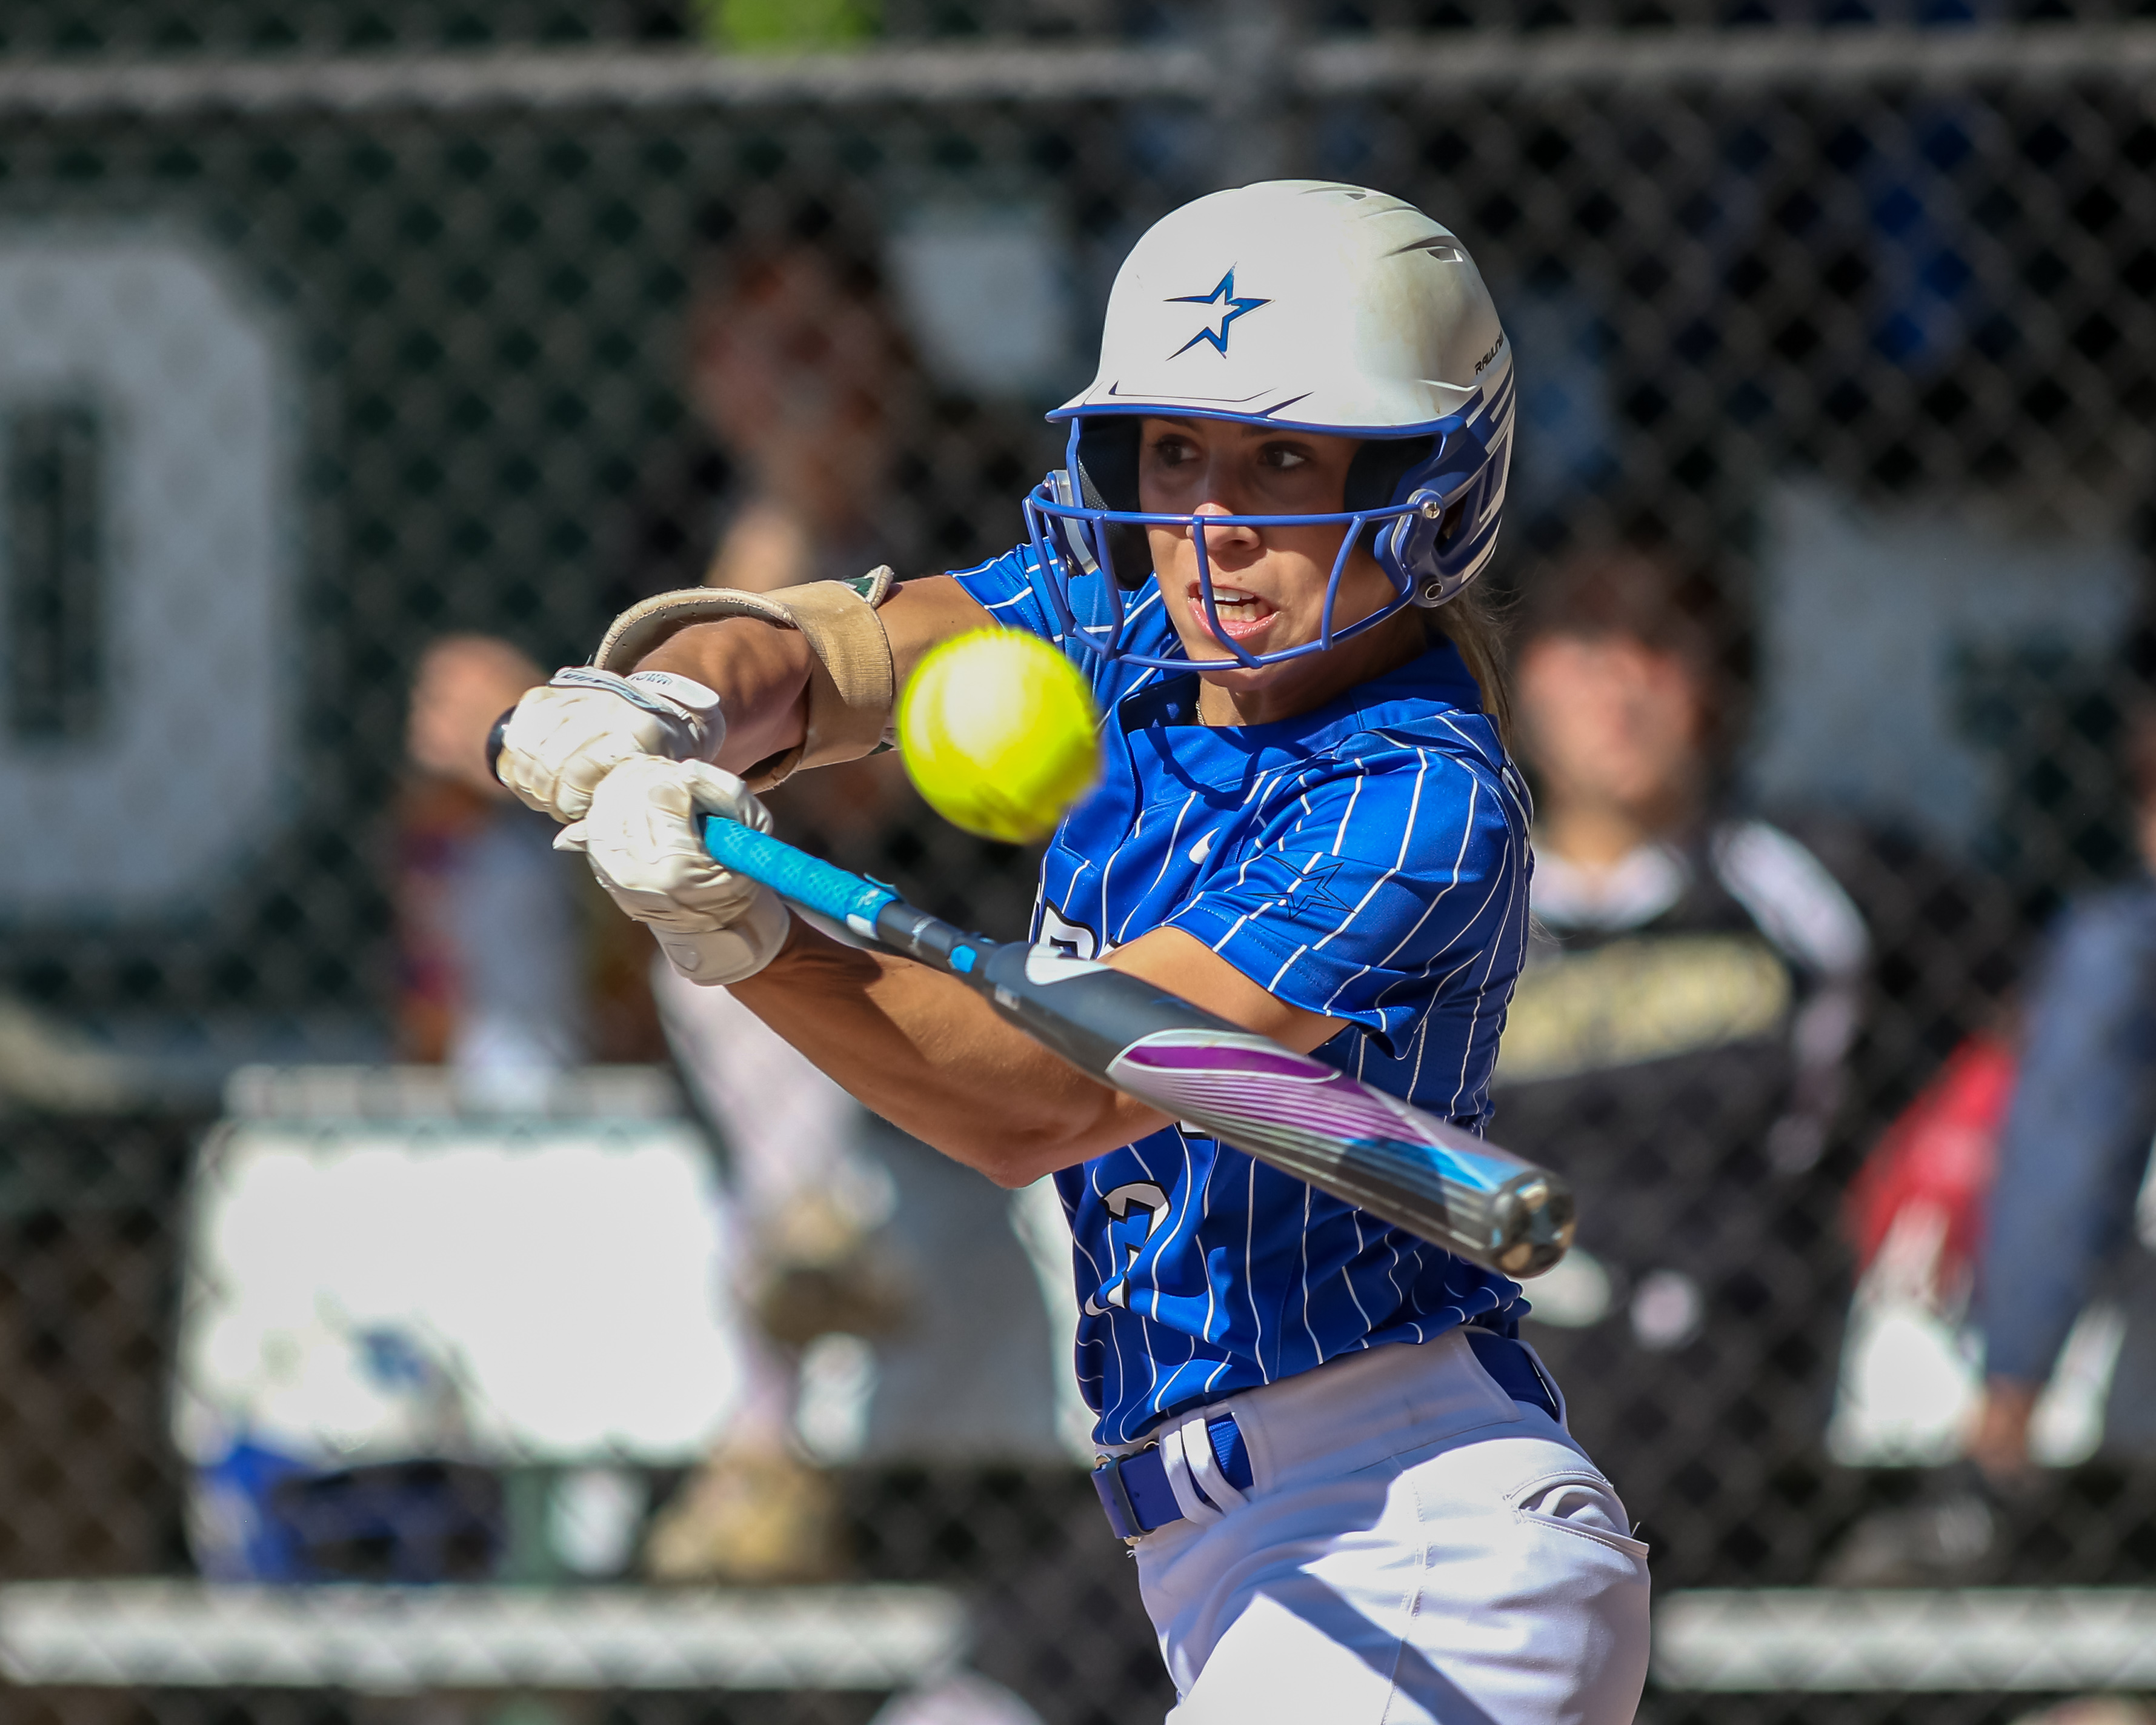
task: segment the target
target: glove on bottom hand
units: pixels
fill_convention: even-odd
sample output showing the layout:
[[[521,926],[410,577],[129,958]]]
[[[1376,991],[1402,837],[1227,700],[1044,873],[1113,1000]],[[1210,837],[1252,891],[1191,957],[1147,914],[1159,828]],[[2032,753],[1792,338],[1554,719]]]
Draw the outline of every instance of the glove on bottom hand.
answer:
[[[555,841],[557,849],[584,851],[598,880],[625,913],[651,927],[661,948],[679,972],[700,984],[722,984],[742,981],[762,970],[783,948],[790,927],[789,913],[771,889],[722,867],[709,855],[701,838],[702,816],[715,814],[767,833],[772,821],[763,805],[734,775],[702,763],[636,755],[614,767],[597,785],[586,817],[565,829]]]

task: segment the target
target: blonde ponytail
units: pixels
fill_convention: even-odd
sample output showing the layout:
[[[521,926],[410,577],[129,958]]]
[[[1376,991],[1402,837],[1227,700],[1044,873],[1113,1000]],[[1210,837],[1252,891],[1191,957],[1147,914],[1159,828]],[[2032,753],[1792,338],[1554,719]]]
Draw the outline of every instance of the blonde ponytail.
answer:
[[[1512,747],[1512,717],[1504,636],[1505,628],[1499,603],[1483,583],[1476,583],[1428,616],[1431,625],[1453,644],[1481,690],[1484,711],[1491,717],[1508,753]]]

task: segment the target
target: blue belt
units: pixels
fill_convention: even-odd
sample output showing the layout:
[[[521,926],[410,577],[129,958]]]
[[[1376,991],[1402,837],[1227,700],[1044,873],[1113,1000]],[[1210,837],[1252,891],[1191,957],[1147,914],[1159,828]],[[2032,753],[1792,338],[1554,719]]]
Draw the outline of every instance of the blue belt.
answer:
[[[1164,1457],[1157,1441],[1127,1456],[1101,1458],[1091,1476],[1113,1533],[1127,1543],[1185,1518],[1169,1481]],[[1517,1341],[1471,1326],[1462,1332],[1486,1373],[1512,1399],[1558,1419],[1558,1405],[1551,1387],[1527,1348]],[[1232,1415],[1224,1414],[1208,1420],[1206,1430],[1222,1476],[1238,1491],[1249,1490],[1254,1480],[1245,1438]]]

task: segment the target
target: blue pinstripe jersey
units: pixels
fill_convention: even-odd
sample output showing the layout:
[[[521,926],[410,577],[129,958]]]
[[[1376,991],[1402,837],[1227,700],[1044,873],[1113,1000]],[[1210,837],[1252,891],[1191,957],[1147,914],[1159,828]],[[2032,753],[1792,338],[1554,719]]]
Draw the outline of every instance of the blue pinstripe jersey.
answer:
[[[1304,716],[1257,726],[1209,728],[1196,722],[1196,676],[1109,663],[1071,648],[1106,714],[1102,785],[1063,821],[1045,860],[1033,938],[1087,957],[1162,926],[1184,929],[1282,1001],[1348,1022],[1316,1057],[1471,1130],[1481,1130],[1505,1009],[1524,954],[1529,870],[1527,798],[1455,649],[1445,644]],[[1476,1317],[1510,1331],[1523,1306],[1517,1286],[1229,1148],[1176,1126],[1055,1176],[1072,1231],[1081,1316],[1075,1362],[1103,1442],[1130,1441],[1177,1409],[1299,1373],[1348,1351],[1429,1337]],[[957,578],[1002,624],[1060,639],[1029,552],[1020,550]],[[1173,643],[1156,589],[1133,598],[1141,652],[1159,653]]]

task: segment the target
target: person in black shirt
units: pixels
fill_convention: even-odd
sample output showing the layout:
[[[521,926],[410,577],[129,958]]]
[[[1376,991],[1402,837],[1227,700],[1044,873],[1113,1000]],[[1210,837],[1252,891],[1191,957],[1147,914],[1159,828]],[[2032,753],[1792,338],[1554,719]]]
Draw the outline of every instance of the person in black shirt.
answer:
[[[1840,1096],[1869,952],[1863,919],[1825,867],[1788,833],[1727,807],[1721,782],[1728,705],[1717,667],[1726,635],[1676,570],[1650,557],[1625,552],[1579,555],[1532,586],[1515,658],[1522,750],[1537,791],[1532,943],[1501,1047],[1492,1134],[1507,1146],[1573,1178],[1582,1215],[1574,1252],[1555,1274],[1531,1284],[1528,1334],[1569,1393],[1571,1423],[1650,1528],[1670,1540],[1702,1480],[1738,1493],[1749,1490],[1795,1395],[1824,1416],[1825,1396],[1799,1382],[1815,1364],[1795,1343],[1830,1301],[1807,1215],[1831,1216],[1831,1201],[1809,1190]]]

